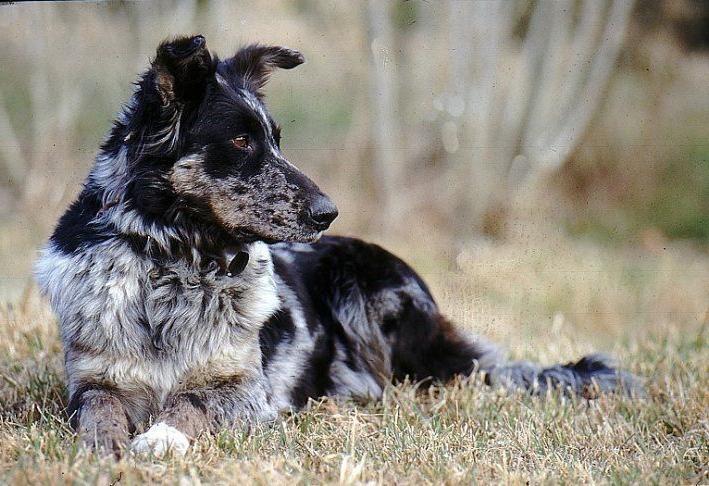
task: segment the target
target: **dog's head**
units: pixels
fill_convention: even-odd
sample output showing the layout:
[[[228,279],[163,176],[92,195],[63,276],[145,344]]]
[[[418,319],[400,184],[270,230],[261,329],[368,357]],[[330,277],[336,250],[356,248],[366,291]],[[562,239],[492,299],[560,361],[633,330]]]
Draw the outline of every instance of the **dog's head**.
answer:
[[[299,52],[282,47],[252,45],[241,49],[232,57],[222,60],[212,57],[202,36],[193,36],[162,43],[149,70],[141,79],[130,117],[119,128],[124,142],[130,144],[129,155],[134,161],[134,174],[127,193],[136,206],[158,218],[168,218],[184,214],[204,225],[212,225],[237,238],[268,241],[315,241],[339,214],[334,204],[312,181],[286,159],[280,149],[280,129],[265,107],[261,89],[275,68],[292,69],[305,61]]]

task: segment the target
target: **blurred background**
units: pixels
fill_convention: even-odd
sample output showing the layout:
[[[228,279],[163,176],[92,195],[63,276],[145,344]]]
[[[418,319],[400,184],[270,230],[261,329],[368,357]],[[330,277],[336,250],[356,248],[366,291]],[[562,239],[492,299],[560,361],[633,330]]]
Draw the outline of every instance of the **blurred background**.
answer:
[[[276,73],[267,89],[267,103],[283,129],[283,150],[290,160],[307,172],[338,204],[341,214],[331,232],[364,237],[390,247],[408,259],[429,280],[457,319],[500,335],[499,321],[543,323],[558,331],[566,321],[591,334],[656,322],[706,322],[709,284],[709,2],[699,0],[417,1],[329,1],[323,0],[214,2],[186,0],[142,3],[44,3],[3,5],[0,14],[0,299],[13,301],[32,291],[30,272],[33,259],[68,203],[76,195],[110,124],[161,40],[176,34],[203,33],[212,51],[226,58],[241,44],[257,42],[285,45],[302,51],[307,62],[295,70]]]

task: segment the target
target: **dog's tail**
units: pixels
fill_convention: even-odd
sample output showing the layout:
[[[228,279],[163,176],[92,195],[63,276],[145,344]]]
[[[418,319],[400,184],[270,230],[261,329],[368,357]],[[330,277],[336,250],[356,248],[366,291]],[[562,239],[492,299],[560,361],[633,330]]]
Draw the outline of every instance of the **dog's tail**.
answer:
[[[643,388],[640,379],[628,372],[619,370],[611,358],[598,354],[592,354],[584,357],[578,361],[546,367],[525,361],[519,361],[496,364],[482,370],[485,374],[485,382],[490,385],[497,386],[518,390],[526,390],[534,394],[545,394],[547,390],[554,389],[588,398],[596,398],[599,394],[610,393],[620,393],[625,395],[637,397],[643,395]]]
[[[446,381],[456,376],[467,376],[478,373],[483,374],[487,385],[516,390],[524,390],[534,394],[543,394],[550,390],[558,390],[564,393],[593,398],[602,393],[618,393],[641,397],[644,391],[640,380],[632,374],[618,369],[610,358],[597,354],[586,356],[578,361],[546,367],[524,361],[507,361],[498,347],[483,338],[474,336],[454,325],[438,313],[428,313],[407,305],[402,312],[401,320],[407,324],[399,327],[395,338],[392,359],[395,380],[407,377],[420,381]]]
[[[453,327],[439,316],[438,323],[446,342],[447,353],[439,353],[445,357],[458,356],[457,362],[467,361],[469,367],[461,370],[463,374],[483,373],[486,385],[514,390],[521,390],[540,395],[550,390],[556,390],[569,395],[573,394],[587,398],[596,398],[599,394],[616,393],[634,397],[645,396],[642,381],[632,373],[620,370],[614,360],[604,354],[592,354],[584,357],[577,361],[545,367],[528,361],[507,361],[499,347],[482,338],[473,336],[458,328],[452,333]]]

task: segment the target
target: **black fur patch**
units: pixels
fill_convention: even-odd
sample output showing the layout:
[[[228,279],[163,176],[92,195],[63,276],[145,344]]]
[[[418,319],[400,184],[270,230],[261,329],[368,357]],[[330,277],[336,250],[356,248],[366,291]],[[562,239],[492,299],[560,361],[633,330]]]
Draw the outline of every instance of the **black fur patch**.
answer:
[[[326,332],[319,336],[315,343],[314,349],[309,358],[305,369],[291,393],[291,401],[294,406],[299,408],[307,404],[309,398],[317,398],[325,395],[328,389],[331,388],[333,383],[330,374],[330,369],[334,356],[335,351],[334,342],[331,335]]]
[[[85,189],[60,219],[51,237],[52,242],[56,248],[64,253],[69,254],[76,252],[79,248],[86,248],[104,242],[116,234],[110,229],[93,224],[93,220],[101,209],[102,205],[97,195]]]
[[[474,348],[460,337],[452,325],[441,316],[432,316],[419,309],[409,301],[405,303],[400,314],[387,320],[388,331],[393,335],[392,358],[393,375],[396,381],[408,377],[416,381],[432,378],[438,381],[446,381],[457,375],[467,375],[473,372],[476,355]]]
[[[280,310],[273,315],[260,330],[259,335],[260,346],[262,355],[262,365],[264,369],[267,368],[272,358],[279,346],[282,346],[292,341],[295,331],[295,327],[290,314],[289,310]]]

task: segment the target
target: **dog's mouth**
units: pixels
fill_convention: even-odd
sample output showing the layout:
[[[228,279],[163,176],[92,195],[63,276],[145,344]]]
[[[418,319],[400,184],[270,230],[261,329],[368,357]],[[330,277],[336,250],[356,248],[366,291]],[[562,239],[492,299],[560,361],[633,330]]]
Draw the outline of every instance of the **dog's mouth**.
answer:
[[[314,243],[318,241],[323,235],[325,231],[324,230],[320,230],[311,234],[311,236],[308,236],[304,238],[295,240],[291,242],[298,243]]]
[[[269,244],[284,243],[313,243],[318,241],[326,231],[318,228],[302,227],[294,228],[266,227],[247,228],[239,227],[230,227],[227,225],[223,228],[235,239],[247,243],[259,241]]]
[[[316,243],[328,229],[337,215],[336,208],[327,214],[317,213],[313,214],[312,208],[294,212],[283,212],[265,220],[259,221],[259,218],[246,218],[242,224],[236,223],[231,227],[235,230],[231,232],[236,237],[241,236],[271,244],[283,242],[294,243]],[[229,226],[228,222],[225,226]]]
[[[254,234],[252,237],[253,241],[261,241],[267,244],[286,243],[316,243],[323,235],[325,231],[318,231],[305,234],[301,234],[290,236],[282,236],[276,237],[272,235],[262,235]]]

